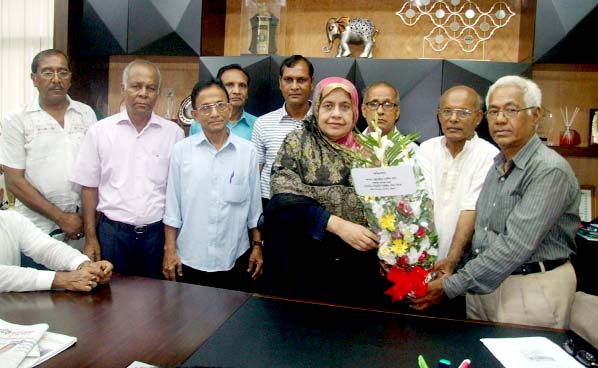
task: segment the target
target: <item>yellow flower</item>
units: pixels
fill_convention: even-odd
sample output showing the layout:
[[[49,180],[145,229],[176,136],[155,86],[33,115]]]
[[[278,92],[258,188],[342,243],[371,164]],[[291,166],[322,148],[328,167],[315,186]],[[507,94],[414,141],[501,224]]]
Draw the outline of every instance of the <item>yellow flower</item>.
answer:
[[[387,245],[383,245],[379,247],[379,252],[380,256],[385,257],[387,257],[391,255],[391,251],[390,247],[386,246]]]
[[[366,196],[368,195],[364,196],[364,201],[368,202],[373,200],[376,198],[373,196]]]
[[[394,232],[395,228],[396,215],[392,214],[386,214],[382,216],[379,221],[379,225],[384,229]]]
[[[408,245],[404,240],[400,239],[396,239],[392,241],[392,249],[394,253],[400,256],[404,254],[407,251]]]

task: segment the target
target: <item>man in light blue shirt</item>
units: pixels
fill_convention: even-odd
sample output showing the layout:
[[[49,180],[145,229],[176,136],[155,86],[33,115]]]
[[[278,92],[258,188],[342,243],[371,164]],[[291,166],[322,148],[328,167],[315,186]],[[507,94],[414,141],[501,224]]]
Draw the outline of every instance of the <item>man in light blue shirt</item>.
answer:
[[[248,91],[250,80],[249,74],[238,64],[231,64],[221,67],[217,74],[217,79],[220,79],[224,85],[230,98],[230,103],[232,107],[232,113],[227,126],[233,134],[250,141],[251,139],[253,127],[257,117],[246,112],[244,108],[248,98]],[[198,133],[202,130],[202,126],[194,119],[191,124],[189,135],[193,135]]]
[[[226,125],[232,110],[225,87],[219,81],[212,80],[205,82],[198,82],[194,87],[191,95],[193,108],[192,115],[202,125],[202,131],[176,144],[172,153],[166,195],[166,209],[163,221],[165,225],[165,252],[162,271],[167,279],[222,288],[248,290],[252,288],[252,281],[261,276],[263,263],[261,234],[257,228],[257,223],[262,211],[257,153],[252,143],[231,134]],[[251,243],[248,234],[248,228],[251,235]]]

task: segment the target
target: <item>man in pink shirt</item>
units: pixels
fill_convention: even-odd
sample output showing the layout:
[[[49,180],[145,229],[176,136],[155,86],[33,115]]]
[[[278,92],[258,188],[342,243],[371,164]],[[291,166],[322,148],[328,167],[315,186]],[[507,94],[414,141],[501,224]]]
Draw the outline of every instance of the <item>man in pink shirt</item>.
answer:
[[[175,143],[184,138],[184,132],[176,124],[153,113],[161,85],[160,71],[153,63],[143,60],[134,60],[124,68],[121,87],[126,106],[126,110],[102,120],[89,129],[81,145],[78,156],[69,179],[82,186],[82,207],[85,235],[84,253],[92,260],[106,259],[113,263],[115,272],[157,278],[161,278],[164,240],[164,228],[162,221],[165,205],[165,194],[171,150]]]

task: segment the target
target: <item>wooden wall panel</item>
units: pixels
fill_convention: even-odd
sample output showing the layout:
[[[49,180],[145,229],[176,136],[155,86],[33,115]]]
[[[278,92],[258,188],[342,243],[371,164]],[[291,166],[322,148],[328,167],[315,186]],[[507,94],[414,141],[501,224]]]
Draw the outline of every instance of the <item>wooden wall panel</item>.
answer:
[[[533,78],[543,91],[543,104],[545,108],[552,112],[554,126],[550,139],[557,142],[559,133],[564,130],[564,124],[561,117],[560,107],[568,107],[570,116],[575,107],[581,108],[572,126],[581,136],[581,146],[588,147],[590,121],[589,108],[598,108],[598,65],[578,65],[536,64],[533,68]],[[566,157],[576,174],[581,185],[594,185],[598,187],[598,157]]]
[[[535,0],[525,0],[523,7],[521,0],[505,0],[517,15],[512,18],[507,26],[496,31],[493,38],[481,45],[472,53],[463,52],[453,42],[443,52],[434,52],[422,38],[433,28],[430,20],[423,16],[416,25],[410,27],[403,24],[395,13],[401,8],[404,1],[386,1],[356,0],[339,5],[339,1],[327,0],[288,0],[286,14],[286,36],[284,40],[279,40],[279,55],[302,54],[309,57],[334,57],[335,53],[322,53],[322,47],[327,45],[325,26],[326,20],[331,17],[347,16],[352,17],[366,17],[373,21],[380,32],[377,37],[377,41],[374,51],[374,58],[400,58],[404,59],[427,58],[465,59],[517,62],[530,57],[532,48],[529,38],[533,39],[533,32],[530,33],[530,21],[533,25],[533,12],[529,10],[530,2],[535,7]],[[240,46],[241,0],[227,0],[227,13],[224,52],[228,57],[247,53],[247,45]],[[479,7],[484,10],[491,8],[495,0],[478,0]],[[520,35],[520,28],[525,31],[525,35]],[[525,20],[520,16],[523,8]],[[338,44],[338,39],[333,46],[335,50]],[[354,54],[362,47],[358,47],[354,50]],[[519,41],[522,36],[524,41]]]
[[[191,92],[194,85],[198,81],[199,65],[199,57],[163,56],[145,56],[142,58],[154,62],[160,69],[162,76],[162,91],[154,110],[159,115],[163,116],[166,112],[166,88],[173,88],[175,94],[174,105],[177,112],[180,104]],[[122,77],[122,73],[126,65],[131,61],[140,57],[132,55],[126,56],[111,56],[109,68],[109,89],[108,94],[109,116],[118,112],[122,97],[120,88]]]

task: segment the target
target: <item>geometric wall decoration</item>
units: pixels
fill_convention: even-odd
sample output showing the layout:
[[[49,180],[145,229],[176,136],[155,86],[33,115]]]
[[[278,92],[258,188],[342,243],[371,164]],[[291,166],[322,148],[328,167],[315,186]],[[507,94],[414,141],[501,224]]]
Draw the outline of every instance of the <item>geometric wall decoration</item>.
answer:
[[[482,47],[482,59],[485,59],[485,42],[494,36],[495,31],[507,25],[509,21],[515,14],[505,2],[500,1],[495,3],[488,9],[484,11],[472,0],[435,0],[432,4],[432,0],[406,1],[399,11],[395,13],[405,25],[413,26],[422,18],[430,20],[433,26],[427,35],[422,38],[422,57],[424,57],[426,44],[435,52],[440,52],[444,50],[451,44],[456,44],[464,52],[471,53],[475,51],[481,43]]]
[[[173,1],[151,0],[128,0],[128,31],[127,54],[134,54],[172,55],[187,56],[199,55],[201,51],[201,34],[202,0],[181,0]]]
[[[118,55],[127,53],[127,27],[128,5],[126,1],[116,0],[86,0],[83,4],[81,23],[77,28],[77,47],[73,49],[77,54],[82,56],[101,55]]]

